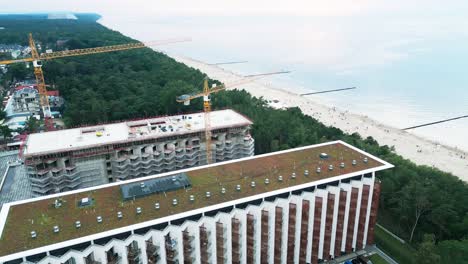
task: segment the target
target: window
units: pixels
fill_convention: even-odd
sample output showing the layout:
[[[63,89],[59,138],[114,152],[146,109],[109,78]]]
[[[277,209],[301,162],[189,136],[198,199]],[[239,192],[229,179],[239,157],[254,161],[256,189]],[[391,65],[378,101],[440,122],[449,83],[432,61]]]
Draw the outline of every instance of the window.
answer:
[[[71,257],[71,258],[67,260],[64,264],[76,264],[76,262],[75,258]]]

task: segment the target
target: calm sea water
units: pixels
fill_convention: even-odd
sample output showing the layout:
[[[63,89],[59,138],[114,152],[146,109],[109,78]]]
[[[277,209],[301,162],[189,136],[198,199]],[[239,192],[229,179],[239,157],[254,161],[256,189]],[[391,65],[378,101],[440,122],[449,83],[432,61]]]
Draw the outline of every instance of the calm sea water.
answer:
[[[178,37],[192,37],[192,42],[159,47],[165,52],[186,56],[210,63],[245,60],[249,63],[228,65],[223,67],[244,74],[249,74],[285,69],[293,72],[270,79],[275,85],[305,92],[342,88],[356,86],[356,90],[325,94],[311,97],[325,104],[369,116],[384,123],[400,128],[457,116],[468,115],[468,28],[463,20],[455,17],[436,20],[429,17],[405,17],[386,14],[379,16],[328,18],[324,17],[142,17],[136,18],[108,17],[101,20],[102,24],[139,40],[146,41]],[[411,132],[436,141],[468,150],[468,118],[418,129]]]

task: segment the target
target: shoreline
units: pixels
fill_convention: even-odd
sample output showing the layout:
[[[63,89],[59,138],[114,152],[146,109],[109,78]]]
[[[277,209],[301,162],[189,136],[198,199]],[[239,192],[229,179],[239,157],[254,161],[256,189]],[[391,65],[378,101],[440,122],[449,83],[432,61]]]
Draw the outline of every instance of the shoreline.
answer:
[[[314,99],[303,97],[296,93],[257,80],[252,83],[242,85],[242,88],[251,94],[256,97],[262,97],[269,101],[278,100],[279,102],[270,106],[279,108],[286,107],[299,107],[303,113],[316,119],[326,125],[336,127],[347,133],[359,133],[363,139],[371,135],[381,145],[394,146],[396,153],[410,160],[419,165],[426,165],[431,167],[435,167],[443,171],[450,172],[462,180],[468,183],[468,161],[466,152],[461,149],[444,144],[440,144],[431,140],[399,129],[382,123],[366,116],[342,110],[336,107],[327,106],[317,102]],[[177,61],[185,64],[190,67],[197,69],[206,74],[211,78],[216,79],[224,83],[234,82],[243,76],[216,65],[210,65],[201,61],[183,56],[171,54],[166,54]]]

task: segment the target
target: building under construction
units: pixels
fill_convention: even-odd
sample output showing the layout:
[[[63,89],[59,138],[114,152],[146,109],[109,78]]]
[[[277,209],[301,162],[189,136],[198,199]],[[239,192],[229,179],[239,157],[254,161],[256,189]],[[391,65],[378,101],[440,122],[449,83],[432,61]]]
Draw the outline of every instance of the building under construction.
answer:
[[[37,196],[104,184],[110,182],[134,178],[206,164],[205,124],[203,113],[161,117],[132,121],[32,134],[26,140],[23,151],[28,176],[31,182],[33,191]],[[222,161],[251,156],[254,154],[254,141],[249,132],[252,122],[242,115],[232,110],[222,110],[209,113],[212,135],[211,149],[212,161]]]

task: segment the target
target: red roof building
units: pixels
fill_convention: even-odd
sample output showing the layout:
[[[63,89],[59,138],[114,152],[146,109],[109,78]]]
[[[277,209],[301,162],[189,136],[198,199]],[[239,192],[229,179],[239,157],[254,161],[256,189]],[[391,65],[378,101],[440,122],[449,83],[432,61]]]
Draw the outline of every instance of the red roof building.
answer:
[[[58,97],[59,95],[59,91],[58,90],[54,90],[50,91],[48,89],[47,94],[49,96],[54,96]]]

